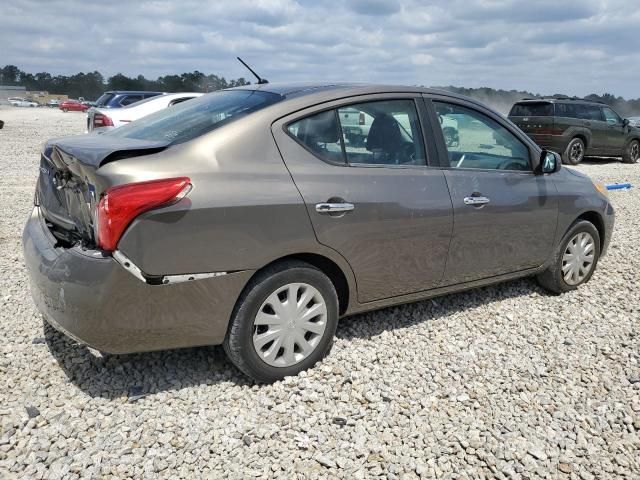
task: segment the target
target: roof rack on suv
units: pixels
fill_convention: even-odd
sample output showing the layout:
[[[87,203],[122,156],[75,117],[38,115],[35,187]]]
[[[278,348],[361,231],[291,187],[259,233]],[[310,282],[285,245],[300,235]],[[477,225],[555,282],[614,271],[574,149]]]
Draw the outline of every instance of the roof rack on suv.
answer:
[[[546,101],[557,100],[568,101],[566,100],[575,101],[581,101],[600,104],[607,105],[606,102],[573,96],[574,97],[564,96],[551,96],[549,97],[522,98],[522,101]]]

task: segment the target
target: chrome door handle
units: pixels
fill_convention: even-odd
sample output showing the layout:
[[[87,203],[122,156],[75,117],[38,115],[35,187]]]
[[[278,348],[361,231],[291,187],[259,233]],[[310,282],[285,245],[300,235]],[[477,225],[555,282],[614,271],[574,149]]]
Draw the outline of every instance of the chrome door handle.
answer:
[[[486,197],[482,196],[472,196],[470,197],[465,197],[464,200],[465,205],[469,205],[473,206],[484,205],[490,203],[490,199]]]
[[[349,212],[354,210],[355,206],[350,203],[320,203],[315,205],[316,212],[321,214],[328,213],[344,213]]]

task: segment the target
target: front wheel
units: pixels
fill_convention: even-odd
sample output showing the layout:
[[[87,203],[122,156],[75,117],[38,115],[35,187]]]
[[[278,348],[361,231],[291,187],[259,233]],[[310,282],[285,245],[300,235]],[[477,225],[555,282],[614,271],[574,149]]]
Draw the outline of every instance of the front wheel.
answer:
[[[573,165],[577,165],[584,159],[585,149],[585,145],[582,139],[578,138],[575,138],[571,140],[562,156],[563,163]]]
[[[633,164],[637,163],[640,158],[640,143],[638,140],[634,140],[629,143],[626,149],[623,156],[623,162],[626,163]]]
[[[244,373],[259,382],[271,382],[294,375],[313,366],[327,354],[331,347],[338,320],[338,301],[336,291],[330,279],[319,270],[306,263],[293,261],[280,263],[261,272],[250,282],[237,302],[223,346],[230,360]]]
[[[537,277],[538,283],[544,288],[555,294],[559,294],[576,289],[581,285],[589,281],[596,267],[600,254],[600,237],[598,231],[592,223],[584,220],[579,220],[571,226],[556,249],[551,263],[548,268]]]
[[[62,110],[65,114],[66,113],[69,111],[67,108],[63,108]]]

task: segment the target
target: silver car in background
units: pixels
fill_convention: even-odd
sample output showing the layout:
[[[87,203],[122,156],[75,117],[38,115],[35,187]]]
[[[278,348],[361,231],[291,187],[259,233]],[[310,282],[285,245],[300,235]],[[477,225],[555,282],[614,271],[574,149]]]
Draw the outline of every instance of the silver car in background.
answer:
[[[521,277],[535,276],[544,288],[556,294],[572,290],[589,281],[610,240],[615,216],[604,189],[573,169],[563,169],[558,154],[544,151],[504,117],[474,100],[443,91],[394,86],[287,84],[259,84],[211,93],[158,112],[101,135],[85,135],[52,140],[43,147],[34,208],[24,230],[23,245],[35,304],[53,326],[79,341],[106,352],[120,353],[221,344],[233,363],[257,381],[273,381],[311,367],[328,352],[340,317]],[[456,128],[456,142],[446,141],[443,128]],[[352,134],[354,125],[366,127],[366,138]]]
[[[114,129],[161,110],[198,97],[203,95],[202,93],[192,92],[181,92],[183,93],[162,94],[145,99],[117,109],[95,107],[88,111],[88,132],[102,133],[108,130]]]

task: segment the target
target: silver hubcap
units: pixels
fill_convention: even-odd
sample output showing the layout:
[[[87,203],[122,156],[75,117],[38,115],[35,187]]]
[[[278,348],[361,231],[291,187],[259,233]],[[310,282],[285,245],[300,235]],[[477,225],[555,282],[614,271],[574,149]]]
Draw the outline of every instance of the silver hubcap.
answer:
[[[264,362],[271,366],[278,367],[287,367],[297,364],[309,356],[315,349],[321,340],[325,331],[327,323],[327,309],[325,301],[319,291],[312,286],[304,283],[292,283],[281,287],[271,294],[264,302],[260,308],[254,322],[253,344],[256,352]]]
[[[594,239],[588,232],[582,232],[575,235],[569,242],[564,253],[562,261],[562,269],[564,281],[570,285],[576,285],[583,281],[593,267],[595,251]]]
[[[640,156],[640,143],[636,142],[633,142],[631,146],[630,152],[630,156],[633,161],[637,161]]]
[[[575,162],[577,162],[581,161],[583,156],[584,150],[582,143],[580,141],[576,141],[571,145],[569,157]]]

